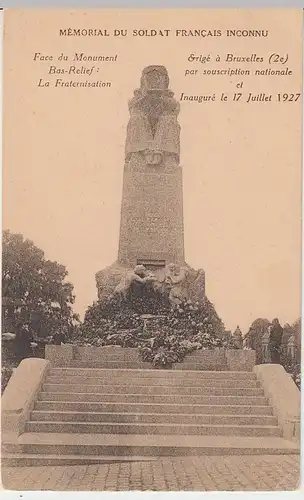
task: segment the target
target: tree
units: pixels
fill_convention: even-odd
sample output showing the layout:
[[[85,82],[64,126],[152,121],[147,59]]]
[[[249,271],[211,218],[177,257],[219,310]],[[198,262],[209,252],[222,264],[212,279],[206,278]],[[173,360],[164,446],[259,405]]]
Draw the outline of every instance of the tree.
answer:
[[[295,321],[291,325],[287,323],[284,326],[284,331],[282,340],[282,344],[284,347],[284,351],[287,352],[288,341],[289,341],[292,336],[294,339],[295,354],[294,357],[296,359],[292,360],[300,364],[301,354],[301,318],[300,318]]]
[[[26,239],[20,234],[14,234],[6,229],[3,233],[2,276],[2,330],[13,329],[13,331],[20,330],[27,325],[31,333],[35,334],[41,337],[52,335],[59,331],[69,336],[78,317],[73,311],[73,305],[75,298],[73,294],[73,285],[66,280],[68,272],[64,266],[52,261],[45,259],[43,251],[34,245],[32,241]]]
[[[301,318],[298,318],[292,325],[295,337],[296,358],[299,363],[301,362]]]
[[[258,318],[250,326],[249,330],[245,336],[245,344],[252,349],[256,350],[256,358],[257,364],[261,364],[263,360],[262,347],[262,339],[264,335],[267,331],[270,324],[270,320],[262,318]]]

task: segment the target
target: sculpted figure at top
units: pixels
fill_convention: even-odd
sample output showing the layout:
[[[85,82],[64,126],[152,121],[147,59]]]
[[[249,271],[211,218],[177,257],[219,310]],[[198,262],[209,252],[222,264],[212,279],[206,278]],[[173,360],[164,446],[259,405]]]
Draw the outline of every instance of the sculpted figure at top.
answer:
[[[143,69],[140,88],[134,91],[134,96],[129,102],[130,117],[127,129],[126,152],[126,162],[130,161],[133,155],[141,155],[147,165],[167,165],[176,166],[179,164],[180,146],[180,127],[177,120],[180,107],[178,101],[174,97],[174,93],[168,88],[169,84],[169,78],[166,68],[162,66],[149,66]]]

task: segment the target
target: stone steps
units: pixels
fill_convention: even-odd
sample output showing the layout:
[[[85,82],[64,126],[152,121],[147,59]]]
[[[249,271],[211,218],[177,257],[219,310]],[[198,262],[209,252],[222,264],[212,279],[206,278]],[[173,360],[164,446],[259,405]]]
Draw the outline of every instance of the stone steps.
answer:
[[[97,462],[99,456],[101,460],[106,456],[118,457],[127,456],[155,457],[162,456],[191,456],[214,455],[249,455],[292,454],[299,453],[299,445],[279,437],[256,437],[226,436],[138,435],[77,434],[55,433],[25,433],[20,436],[18,444],[8,443],[4,444],[4,458],[13,454],[23,454],[36,456],[35,465],[39,464],[41,459],[54,455],[59,459],[63,457],[79,456],[79,463],[90,463],[85,457],[93,457]]]
[[[77,361],[83,360],[86,358],[88,362],[109,361],[141,361],[141,357],[138,348],[125,348],[118,346],[103,346],[98,352],[98,359],[96,359],[96,347],[74,347],[74,360]],[[226,361],[225,351],[222,349],[212,350],[214,349],[198,349],[191,352],[184,357],[184,361],[195,360],[204,361],[208,360],[210,361],[215,359],[215,351],[216,353],[216,360],[225,363]]]
[[[103,363],[144,363],[138,351],[135,349],[136,352],[131,355],[130,356],[129,352],[117,355],[118,354],[113,354],[101,353],[98,360],[94,360],[94,364]],[[216,364],[221,364],[226,365],[226,360],[225,355],[217,356],[217,360],[216,363],[214,361],[214,356],[209,357],[205,355],[203,361],[201,355],[198,350],[197,353],[186,355],[183,360],[184,363],[199,363]],[[76,364],[82,363],[92,363],[88,355],[88,360],[82,356],[75,355],[73,362]],[[129,349],[124,349],[125,351],[129,351]]]
[[[188,360],[186,360],[181,363],[175,363],[172,367],[173,370],[199,370],[208,371],[212,370],[217,371],[223,371],[227,370],[227,366],[226,363],[222,363],[214,364],[214,362],[209,362],[211,363],[206,362],[202,363],[203,362],[188,362]]]
[[[281,432],[278,426],[259,425],[226,425],[228,424],[212,425],[172,424],[158,422],[154,424],[149,423],[145,424],[141,423],[110,423],[88,422],[75,422],[29,421],[26,425],[26,432],[47,433],[67,433],[112,434],[122,434],[175,435],[197,435],[201,436],[205,435],[210,436],[226,435],[249,436],[280,436]]]
[[[171,370],[147,369],[143,371],[139,369],[117,369],[113,370],[109,368],[105,369],[97,368],[94,364],[94,366],[83,368],[79,367],[75,368],[70,367],[66,368],[53,368],[50,372],[50,376],[56,376],[61,377],[65,375],[71,376],[90,377],[103,377],[104,379],[115,380],[116,378],[133,381],[134,379],[149,380],[149,384],[153,382],[158,383],[157,379],[162,379],[174,381],[183,380],[183,381],[190,380],[197,383],[203,379],[222,380],[246,380],[256,381],[256,377],[253,372],[225,371],[219,371],[207,370],[195,372],[191,370]]]
[[[57,454],[53,455],[48,454],[46,455],[32,453],[32,454],[21,453],[21,454],[8,453],[1,459],[2,466],[11,467],[28,467],[39,465],[41,467],[56,466],[76,466],[82,464],[90,465],[103,464],[131,463],[138,462],[152,462],[158,459],[155,457],[121,456],[108,456],[82,455],[78,454],[62,455]]]
[[[99,395],[114,394],[122,394],[126,395],[131,394],[138,394],[139,397],[149,395],[159,395],[164,396],[168,395],[193,396],[200,395],[204,396],[208,395],[215,396],[263,396],[263,390],[260,388],[229,388],[224,388],[208,386],[203,387],[165,386],[157,386],[141,385],[135,386],[129,384],[127,385],[105,385],[81,384],[77,386],[77,393],[98,393]],[[57,393],[61,393],[65,392],[72,393],[75,387],[75,384],[52,384],[47,381],[43,386],[43,392]]]
[[[68,422],[130,423],[139,423],[180,424],[184,423],[198,425],[202,424],[221,425],[252,425],[257,426],[262,425],[269,426],[273,426],[277,425],[277,418],[271,415],[256,415],[252,414],[248,415],[206,414],[193,414],[181,413],[177,414],[155,413],[135,413],[127,412],[121,413],[110,412],[62,411],[52,411],[34,410],[31,414],[31,421]]]
[[[133,387],[141,386],[148,387],[157,387],[161,386],[166,390],[171,391],[175,388],[185,387],[190,388],[212,387],[229,388],[256,388],[260,386],[257,380],[238,380],[230,379],[226,380],[222,379],[213,379],[210,375],[210,378],[192,379],[187,378],[185,379],[168,378],[164,377],[151,378],[134,376],[127,379],[131,382]],[[47,377],[46,383],[51,384],[82,384],[80,385],[89,384],[95,385],[97,384],[114,386],[117,386],[126,382],[126,377],[119,376],[107,377],[102,374],[100,375],[67,375],[63,374],[59,376],[52,375]]]
[[[105,347],[101,351],[97,360],[94,360],[94,364],[96,362],[142,362],[139,352],[137,348],[121,348],[121,351],[118,353],[109,353]],[[91,357],[89,352],[87,357],[83,355],[77,355],[77,350],[74,356],[74,361],[77,362],[83,361],[91,363]]]
[[[213,365],[225,365],[226,367],[226,360],[225,356],[219,357],[217,357],[217,360],[215,364],[214,360],[210,357],[211,358],[205,358],[203,361],[201,357],[198,353],[198,355],[188,355],[183,359],[182,363],[188,364],[189,363],[199,363],[202,367],[206,364]]]
[[[105,369],[123,369],[121,370],[130,369],[135,369],[140,370],[153,369],[152,363],[146,362],[139,360],[116,360],[110,361],[112,360],[104,359],[105,360],[100,359],[99,361],[94,362],[94,368]],[[69,367],[74,368],[89,368],[93,365],[88,361],[78,360],[73,360],[69,363]]]
[[[105,361],[95,362],[94,365],[95,368],[106,369],[133,369],[144,370],[153,369],[152,363],[141,361],[121,361]],[[171,368],[173,370],[202,370],[211,371],[209,370],[223,371],[227,370],[227,365],[223,363],[214,364],[214,362],[206,363],[199,362],[199,360],[196,362],[188,362],[187,360],[181,363],[174,363]],[[69,367],[86,368],[90,368],[91,364],[90,362],[74,360],[69,363]]]
[[[270,406],[238,405],[216,405],[206,404],[192,405],[182,404],[142,403],[109,403],[105,402],[53,401],[37,401],[35,405],[35,410],[49,413],[53,411],[58,412],[84,412],[88,414],[96,412],[117,413],[123,414],[126,413],[150,413],[164,414],[168,416],[172,414],[178,415],[180,413],[190,416],[194,414],[213,415],[259,415],[272,416],[272,409]]]
[[[223,405],[227,404],[232,405],[243,405],[264,406],[268,404],[268,399],[263,396],[226,396],[204,395],[199,395],[195,396],[191,395],[179,395],[165,394],[161,395],[147,394],[112,394],[64,392],[41,392],[38,396],[38,401],[65,401],[96,402],[133,403],[161,403],[165,404],[169,403],[178,405],[181,404],[202,404]]]
[[[158,370],[118,369],[110,370],[95,368],[88,370],[84,367],[75,373],[75,368],[60,368],[52,369],[44,384],[26,428],[26,432],[37,433],[71,434],[75,436],[80,434],[111,435],[140,435],[225,436],[280,436],[281,432],[268,404],[268,401],[252,373],[246,373],[218,371]],[[207,414],[202,413],[206,407],[209,409]]]
[[[182,369],[162,370],[147,368],[141,369],[132,361],[132,368],[121,368],[129,363],[119,361],[118,368],[103,367],[94,363],[94,367],[76,366],[50,369],[26,424],[25,432],[15,442],[6,442],[4,448],[4,458],[8,463],[27,464],[102,463],[106,456],[118,461],[128,457],[146,457],[150,459],[159,456],[213,455],[248,454],[297,453],[298,446],[281,438],[281,430],[254,372],[238,372],[219,370],[196,370]]]
[[[202,355],[206,360],[209,356],[209,360],[210,359],[214,358],[214,351],[212,350],[199,349],[193,351],[186,355],[184,359],[186,360],[194,358],[197,359],[202,359]],[[223,350],[218,350],[216,355],[217,359],[223,360],[225,361],[226,360],[225,351]]]

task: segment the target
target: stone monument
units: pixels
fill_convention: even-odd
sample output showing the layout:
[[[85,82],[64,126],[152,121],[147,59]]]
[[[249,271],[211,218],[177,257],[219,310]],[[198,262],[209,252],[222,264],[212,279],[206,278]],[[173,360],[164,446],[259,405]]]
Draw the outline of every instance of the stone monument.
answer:
[[[243,348],[243,336],[239,326],[238,324],[237,327],[233,334],[232,339],[236,347],[240,349]]]
[[[127,129],[123,183],[118,259],[114,264],[96,274],[96,280],[99,300],[115,293],[126,294],[132,282],[143,283],[149,282],[155,288],[160,288],[168,292],[172,304],[190,298],[196,301],[202,300],[205,295],[205,275],[203,270],[194,270],[186,264],[184,252],[183,198],[182,171],[180,164],[180,126],[178,122],[179,104],[169,86],[169,78],[166,68],[162,66],[148,66],[143,70],[139,89],[134,90],[134,96],[129,102],[130,117]]]

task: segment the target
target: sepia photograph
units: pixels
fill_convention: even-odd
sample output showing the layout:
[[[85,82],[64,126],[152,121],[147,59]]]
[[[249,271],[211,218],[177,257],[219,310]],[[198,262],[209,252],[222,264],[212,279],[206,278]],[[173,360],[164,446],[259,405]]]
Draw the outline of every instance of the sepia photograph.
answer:
[[[3,183],[1,387],[1,479],[5,491],[294,491],[300,488],[302,124],[303,12],[299,9],[90,9],[5,9],[3,33]]]

